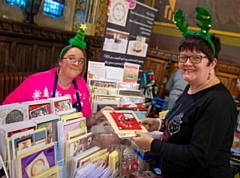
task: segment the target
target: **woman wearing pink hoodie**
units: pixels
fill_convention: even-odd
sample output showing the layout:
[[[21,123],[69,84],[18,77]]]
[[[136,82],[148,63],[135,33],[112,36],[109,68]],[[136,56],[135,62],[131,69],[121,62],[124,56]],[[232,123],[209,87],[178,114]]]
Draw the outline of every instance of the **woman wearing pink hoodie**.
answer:
[[[6,104],[36,100],[45,99],[58,96],[71,95],[73,107],[82,112],[83,116],[87,118],[87,125],[90,126],[95,123],[95,118],[98,118],[102,116],[102,112],[97,112],[94,118],[91,115],[90,96],[88,88],[85,81],[83,77],[85,73],[87,60],[85,51],[86,45],[83,38],[79,38],[79,35],[83,35],[84,33],[83,29],[81,29],[76,36],[70,40],[70,45],[63,48],[60,54],[58,62],[58,67],[50,69],[50,70],[34,74],[28,77],[11,93],[5,99],[2,104]]]

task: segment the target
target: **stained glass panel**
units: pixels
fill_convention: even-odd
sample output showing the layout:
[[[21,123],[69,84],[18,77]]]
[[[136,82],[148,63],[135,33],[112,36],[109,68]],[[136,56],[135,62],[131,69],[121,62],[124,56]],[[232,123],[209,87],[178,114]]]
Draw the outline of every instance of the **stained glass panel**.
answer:
[[[20,7],[24,7],[26,2],[24,1],[26,0],[6,0],[6,3],[12,5],[16,5]]]
[[[44,5],[44,15],[58,18],[62,18],[63,14],[64,4],[62,4],[53,0],[45,0]]]

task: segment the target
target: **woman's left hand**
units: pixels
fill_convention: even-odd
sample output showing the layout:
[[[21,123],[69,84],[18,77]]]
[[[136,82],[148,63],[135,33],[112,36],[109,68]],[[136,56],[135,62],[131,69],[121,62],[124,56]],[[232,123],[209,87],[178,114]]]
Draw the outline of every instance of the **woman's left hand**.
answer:
[[[136,136],[132,138],[136,145],[140,148],[146,150],[150,150],[151,146],[151,144],[154,139],[153,137],[145,133],[140,132],[136,132]]]

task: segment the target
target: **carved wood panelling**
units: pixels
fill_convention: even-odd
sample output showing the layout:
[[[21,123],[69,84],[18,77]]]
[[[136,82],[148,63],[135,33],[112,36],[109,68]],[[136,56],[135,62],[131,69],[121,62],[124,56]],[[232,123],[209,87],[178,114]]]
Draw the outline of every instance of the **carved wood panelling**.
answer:
[[[58,41],[60,40],[63,42],[67,41],[69,39],[74,36],[75,33],[62,31],[58,31],[51,29],[41,28],[35,25],[13,21],[11,21],[4,19],[0,19],[0,31],[3,33],[9,34],[10,33],[14,35],[19,34],[23,35],[27,37],[32,37],[44,40],[49,40],[49,39]]]
[[[52,64],[51,53],[51,47],[45,46],[41,46],[39,45],[37,50],[36,59],[35,57],[37,65],[36,66],[37,71],[44,70],[48,70]]]
[[[17,51],[15,52],[15,56],[11,58],[11,63],[15,64],[14,65],[14,69],[13,67],[12,71],[20,71],[18,72],[30,71],[31,69],[31,63],[33,66],[32,59],[33,45],[29,44],[25,44],[20,43],[16,44],[16,49],[13,51]],[[22,60],[19,60],[20,59]]]
[[[160,50],[158,49],[157,49],[152,48],[148,49],[147,57],[148,56],[161,59],[168,59],[166,60],[171,59],[174,61],[177,61],[177,54],[173,52]]]
[[[0,42],[0,61],[1,63],[0,68],[0,72],[5,72],[9,70],[10,60],[10,53],[11,43],[4,42]]]
[[[237,80],[237,75],[235,75],[227,73],[221,72],[217,72],[216,76],[217,74],[217,76],[220,80],[228,89],[232,95],[238,97],[239,95],[239,91],[237,87],[236,88]]]
[[[92,53],[93,55],[91,59],[91,61],[99,61],[100,57],[101,49],[94,47],[92,49]]]
[[[54,66],[56,63],[60,53],[63,47],[67,45],[70,38],[74,37],[76,33],[74,32],[58,31],[58,30],[39,27],[39,26],[21,22],[11,21],[4,19],[0,19],[0,61],[3,65],[0,66],[0,72],[34,72],[46,70]],[[95,58],[99,58],[99,50],[101,47],[102,41],[102,37],[85,36],[85,41],[95,48],[97,53],[96,52]]]
[[[225,72],[227,73],[239,75],[240,73],[240,66],[238,65],[230,64],[228,63],[218,62],[218,71]]]

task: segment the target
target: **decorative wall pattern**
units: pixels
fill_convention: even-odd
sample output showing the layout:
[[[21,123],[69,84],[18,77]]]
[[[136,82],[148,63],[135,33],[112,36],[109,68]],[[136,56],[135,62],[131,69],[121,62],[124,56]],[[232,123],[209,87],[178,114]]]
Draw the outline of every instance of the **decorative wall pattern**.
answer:
[[[200,6],[207,8],[212,14],[213,21],[212,26],[212,32],[220,34],[223,34],[231,36],[235,36],[240,37],[240,0],[184,0],[186,1],[178,0],[152,0],[152,6],[158,10],[158,14],[156,17],[156,24],[160,24],[166,26],[170,26],[175,27],[173,20],[174,13],[179,9],[183,10],[186,17],[186,22],[189,22],[190,26],[197,28],[196,23],[197,21],[195,17],[196,16],[195,7]]]
[[[107,17],[108,6],[109,0],[101,0],[99,6],[98,15],[97,13],[96,22],[95,35],[98,36],[104,36],[104,34],[106,23],[108,16]]]

